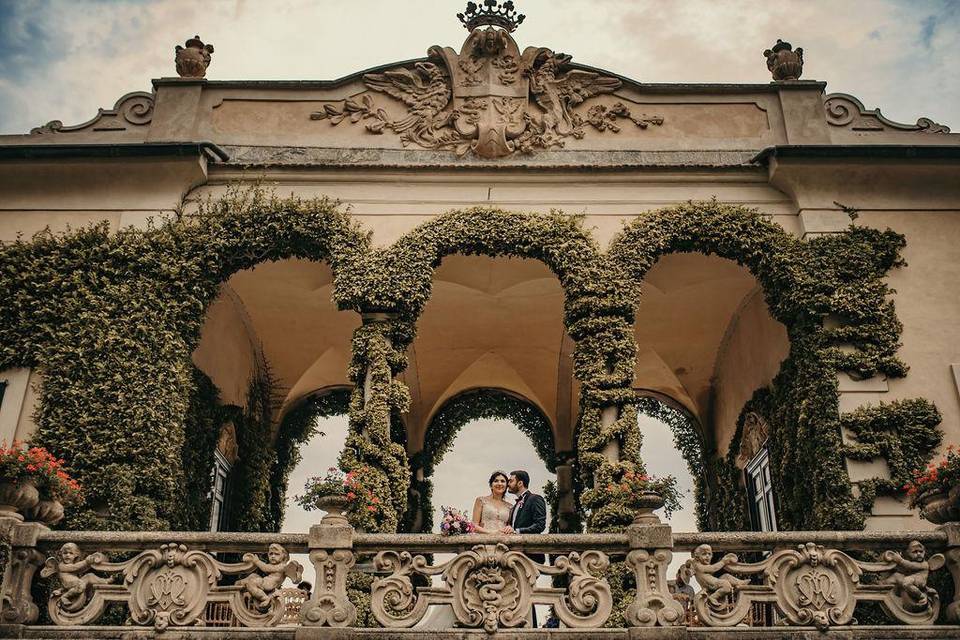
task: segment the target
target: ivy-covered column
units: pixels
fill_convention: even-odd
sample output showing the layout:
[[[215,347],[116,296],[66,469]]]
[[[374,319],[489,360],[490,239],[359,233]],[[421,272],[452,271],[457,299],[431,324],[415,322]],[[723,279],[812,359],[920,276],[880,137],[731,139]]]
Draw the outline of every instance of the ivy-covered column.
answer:
[[[623,531],[633,520],[633,514],[627,506],[610,502],[606,486],[618,482],[625,472],[643,470],[640,454],[641,439],[637,426],[636,399],[632,387],[636,349],[632,328],[633,318],[632,287],[616,265],[605,261],[589,279],[591,287],[580,297],[568,299],[566,313],[568,331],[576,343],[574,354],[574,374],[581,383],[580,410],[577,439],[580,474],[586,488],[580,501],[591,511],[587,524],[589,530],[598,532]]]
[[[353,356],[350,373],[354,388],[351,400],[348,438],[341,459],[341,465],[346,471],[354,473],[359,481],[372,491],[380,503],[352,524],[368,531],[395,532],[406,507],[409,484],[409,470],[405,448],[391,440],[391,421],[394,416],[405,412],[409,404],[409,390],[395,376],[405,368],[405,354],[394,347],[395,337],[405,335],[396,315],[382,312],[368,312],[362,314],[363,325],[355,331],[352,344]]]

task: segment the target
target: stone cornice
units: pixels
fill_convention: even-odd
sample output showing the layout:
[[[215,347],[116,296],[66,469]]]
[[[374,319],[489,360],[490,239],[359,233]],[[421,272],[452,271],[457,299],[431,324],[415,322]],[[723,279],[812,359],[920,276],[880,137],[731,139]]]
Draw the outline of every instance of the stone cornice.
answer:
[[[215,143],[207,141],[197,142],[129,143],[59,144],[22,144],[0,145],[0,160],[36,160],[78,158],[113,158],[175,156],[205,156],[209,159],[224,162],[230,160],[227,152]]]
[[[780,145],[766,148],[752,158],[749,162],[766,165],[772,158],[780,159],[793,158],[816,159],[881,159],[924,160],[960,160],[960,146],[948,145]]]

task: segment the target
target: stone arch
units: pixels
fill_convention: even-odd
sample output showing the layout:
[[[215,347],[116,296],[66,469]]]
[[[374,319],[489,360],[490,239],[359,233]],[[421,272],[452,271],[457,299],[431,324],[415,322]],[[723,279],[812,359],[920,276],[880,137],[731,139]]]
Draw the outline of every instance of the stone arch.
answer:
[[[824,283],[833,268],[811,244],[792,235],[754,210],[712,201],[685,204],[653,212],[631,221],[611,243],[607,256],[632,279],[634,298],[642,308],[640,284],[654,265],[665,256],[688,253],[714,256],[735,262],[751,274],[759,286],[771,318],[785,327],[790,347],[770,385],[759,389],[778,389],[785,401],[771,416],[771,455],[775,491],[782,491],[793,512],[784,519],[787,527],[856,527],[858,517],[844,464],[836,398],[836,370],[822,339],[822,314],[818,315],[818,300],[827,301],[833,293]],[[707,496],[698,496],[702,526],[706,528],[726,528],[732,520],[721,512],[739,508],[743,502],[735,468],[729,458],[717,452],[714,442],[704,441],[703,467],[707,473]],[[824,404],[823,414],[813,416],[801,409],[810,402]],[[825,455],[837,458],[812,470],[806,466],[808,460],[823,459]],[[800,486],[791,479],[802,476],[809,480]]]
[[[315,421],[319,418],[348,415],[352,388],[346,385],[335,385],[314,390],[301,396],[294,401],[289,403],[276,431],[273,448],[275,455],[270,471],[271,483],[271,495],[270,504],[273,520],[279,525],[282,521],[289,474],[300,461],[299,447],[307,442],[314,434]]]

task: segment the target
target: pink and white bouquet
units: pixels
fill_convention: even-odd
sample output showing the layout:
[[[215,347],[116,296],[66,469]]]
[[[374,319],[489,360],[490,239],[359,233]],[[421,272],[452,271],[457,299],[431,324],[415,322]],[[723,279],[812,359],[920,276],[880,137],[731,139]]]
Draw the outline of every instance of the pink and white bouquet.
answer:
[[[456,508],[443,506],[442,509],[442,516],[440,528],[441,535],[449,536],[473,533],[477,527],[467,517],[465,513]]]

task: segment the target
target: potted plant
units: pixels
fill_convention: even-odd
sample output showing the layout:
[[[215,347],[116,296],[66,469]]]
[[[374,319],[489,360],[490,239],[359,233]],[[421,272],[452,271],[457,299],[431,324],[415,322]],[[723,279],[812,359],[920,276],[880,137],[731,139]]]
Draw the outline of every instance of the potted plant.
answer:
[[[621,503],[636,512],[634,524],[653,524],[660,521],[652,512],[663,507],[665,516],[669,518],[672,513],[681,508],[681,497],[676,478],[671,475],[658,477],[632,471],[626,471],[618,482],[609,482],[606,487],[606,497],[610,502]]]
[[[29,519],[48,524],[55,524],[63,518],[63,505],[79,496],[80,485],[64,470],[64,462],[42,447],[26,447],[16,440],[11,447],[0,446],[0,516],[11,517],[22,520],[26,515]]]
[[[295,501],[308,511],[319,509],[329,513],[323,520],[329,524],[351,524],[361,531],[375,531],[384,513],[382,500],[374,489],[376,477],[368,465],[363,465],[345,474],[332,466],[324,477],[314,477],[307,480],[304,487],[304,494],[295,496]]]
[[[913,479],[904,486],[911,507],[919,507],[923,518],[935,524],[960,521],[960,454],[952,444],[947,447],[946,455],[938,462],[930,463],[925,470],[915,472]]]

